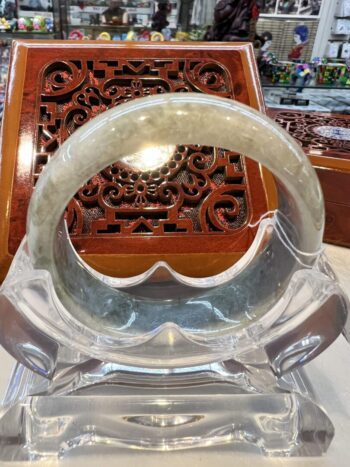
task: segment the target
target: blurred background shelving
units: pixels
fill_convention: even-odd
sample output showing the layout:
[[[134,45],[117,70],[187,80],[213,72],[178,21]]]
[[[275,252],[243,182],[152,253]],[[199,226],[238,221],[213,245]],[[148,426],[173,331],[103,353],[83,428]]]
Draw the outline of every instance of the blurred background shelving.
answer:
[[[0,22],[0,119],[2,112],[10,48],[13,39],[70,39],[77,30],[81,38],[97,39],[103,31],[113,40],[126,40],[129,30],[141,35],[143,31],[152,31],[152,17],[158,8],[159,0],[0,0],[0,20],[5,14],[8,24]],[[269,51],[276,56],[279,63],[288,63],[288,56],[295,43],[295,27],[302,25],[308,28],[308,39],[305,43],[300,61],[310,63],[314,57],[326,57],[332,65],[341,64],[348,66],[350,72],[350,0],[258,0],[260,7],[260,15],[256,25],[256,32],[259,37],[267,31],[272,35],[272,43]],[[172,36],[179,32],[186,34],[182,38],[197,40],[203,38],[207,27],[213,23],[216,0],[169,0],[171,11],[167,17]],[[262,82],[266,95],[271,96],[274,92],[279,93],[325,92],[329,89],[340,92],[350,89],[345,79],[326,84],[315,79],[295,82],[291,80],[287,83],[270,76],[262,76]],[[113,18],[113,9],[119,7],[124,14]],[[260,49],[256,49],[257,57]]]

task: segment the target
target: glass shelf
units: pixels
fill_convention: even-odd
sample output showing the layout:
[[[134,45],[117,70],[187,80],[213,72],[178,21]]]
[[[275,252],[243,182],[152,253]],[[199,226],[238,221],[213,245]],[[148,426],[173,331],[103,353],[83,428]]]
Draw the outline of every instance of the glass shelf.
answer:
[[[142,29],[147,28],[147,26],[140,25],[138,24],[132,25],[128,25],[120,24],[122,25],[102,24],[98,25],[84,24],[75,25],[71,24],[67,24],[67,27],[72,30],[73,29],[87,29],[102,30],[100,31],[107,30],[129,30],[133,28]]]
[[[32,39],[55,38],[60,35],[56,33],[48,33],[42,32],[44,33],[36,32],[35,33],[29,32],[21,32],[17,31],[15,32],[0,32],[0,41],[3,40],[24,39]]]
[[[273,83],[261,77],[261,81],[262,87],[267,88],[280,88],[303,89],[330,89],[343,90],[350,89],[350,85],[338,85],[316,84],[308,84],[304,85],[296,84],[291,84]]]
[[[298,18],[302,19],[309,18],[319,18],[320,14],[321,7],[324,0],[317,0],[312,3],[308,2],[308,6],[303,4],[306,3],[301,0],[295,0],[291,2],[283,0],[268,0],[264,2],[266,6],[262,6],[261,11],[261,17],[286,18]]]
[[[114,11],[112,5],[101,0],[93,0],[82,8],[73,0],[66,0],[62,6],[65,11],[62,18],[63,28],[68,33],[73,30],[79,29],[88,30],[93,33],[95,30],[97,34],[103,31],[127,31],[133,29],[141,29],[150,23],[151,18],[154,13],[154,1],[145,2],[141,3],[136,0],[123,5],[119,10]],[[110,16],[118,16],[119,24],[112,24],[108,22],[104,23],[103,17],[106,13]]]

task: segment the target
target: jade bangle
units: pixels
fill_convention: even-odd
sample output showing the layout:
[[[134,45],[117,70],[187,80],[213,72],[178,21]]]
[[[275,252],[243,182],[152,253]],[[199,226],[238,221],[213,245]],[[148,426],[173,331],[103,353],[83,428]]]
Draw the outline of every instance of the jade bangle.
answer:
[[[106,111],[76,131],[60,148],[44,170],[37,184],[30,203],[27,224],[27,237],[29,253],[35,269],[44,269],[50,272],[56,292],[63,305],[78,319],[97,328],[102,321],[101,308],[112,317],[116,332],[125,332],[125,317],[118,319],[129,306],[132,300],[144,299],[141,305],[150,310],[139,315],[126,329],[129,334],[143,334],[169,321],[174,322],[183,329],[194,329],[198,333],[230,331],[233,321],[242,319],[237,314],[253,310],[251,314],[258,317],[273,306],[285,290],[294,271],[303,265],[311,267],[321,248],[324,225],[324,208],[322,192],[316,174],[301,148],[288,134],[264,115],[238,102],[207,95],[178,93],[142,98]],[[256,247],[253,255],[248,253],[240,265],[211,278],[195,279],[182,276],[168,269],[173,281],[181,284],[182,288],[159,286],[139,292],[141,283],[148,278],[150,273],[125,280],[107,277],[94,271],[81,260],[62,231],[61,220],[68,202],[85,182],[101,170],[128,155],[142,152],[147,146],[178,145],[194,144],[224,148],[247,155],[269,169],[275,177],[279,204],[274,218],[276,231],[260,249]],[[164,306],[161,314],[154,316],[154,299],[185,301],[199,293],[210,293],[214,286],[230,286],[236,297],[226,320],[221,320],[219,325],[201,320],[178,307],[175,315]]]

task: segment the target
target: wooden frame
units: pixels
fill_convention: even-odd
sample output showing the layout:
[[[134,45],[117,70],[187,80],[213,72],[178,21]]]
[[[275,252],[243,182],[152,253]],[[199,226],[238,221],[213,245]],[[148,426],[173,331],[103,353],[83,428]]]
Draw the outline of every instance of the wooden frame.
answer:
[[[344,246],[350,246],[350,141],[323,136],[317,133],[319,127],[339,129],[343,128],[348,131],[350,127],[350,115],[345,115],[315,112],[293,111],[285,109],[268,109],[268,115],[272,118],[297,139],[310,159],[319,176],[325,199],[326,215],[325,241]]]
[[[74,101],[75,111],[81,111],[88,99],[88,119],[93,115],[92,108],[98,107],[84,80],[87,76],[98,82],[100,98],[109,105],[115,105],[114,90],[105,95],[99,78],[113,71],[119,78],[127,76],[136,84],[124,83],[123,92],[127,99],[140,96],[136,92],[156,93],[153,84],[146,84],[159,68],[167,68],[166,86],[171,90],[186,90],[210,93],[236,99],[261,111],[265,111],[263,99],[252,47],[248,44],[190,44],[128,43],[49,41],[14,41],[2,133],[1,189],[0,208],[0,272],[3,278],[25,232],[25,219],[28,203],[42,162],[50,157],[58,142],[66,138],[72,129],[79,125],[79,118],[70,120],[65,109]],[[259,218],[276,205],[274,186],[270,176],[251,160],[224,153],[226,158],[225,183],[231,186],[228,171],[238,180],[235,170],[242,174],[241,181],[244,192],[245,216],[240,224],[222,222],[223,207],[218,209],[219,220],[211,223],[211,227],[196,232],[192,225],[183,235],[176,225],[160,231],[158,227],[164,221],[158,219],[157,230],[142,233],[136,238],[131,235],[117,236],[122,221],[112,221],[113,229],[102,234],[94,227],[87,235],[74,216],[87,197],[83,192],[77,202],[79,206],[70,205],[67,219],[72,225],[72,240],[77,250],[89,264],[106,274],[124,276],[138,274],[152,265],[156,259],[168,261],[178,271],[188,275],[199,276],[214,274],[227,268],[243,255],[253,240]],[[231,158],[239,157],[236,169],[231,166]],[[125,88],[130,93],[130,86],[138,87],[132,96],[126,93]],[[146,79],[141,70],[144,64],[149,71]],[[122,61],[127,68],[127,73],[120,69]],[[163,70],[156,78],[165,80]],[[115,212],[108,205],[109,217]],[[77,102],[81,93],[85,103]],[[207,220],[201,217],[201,226]],[[196,261],[205,255],[205,261]],[[87,199],[85,209],[90,209]],[[131,75],[137,76],[133,81]]]

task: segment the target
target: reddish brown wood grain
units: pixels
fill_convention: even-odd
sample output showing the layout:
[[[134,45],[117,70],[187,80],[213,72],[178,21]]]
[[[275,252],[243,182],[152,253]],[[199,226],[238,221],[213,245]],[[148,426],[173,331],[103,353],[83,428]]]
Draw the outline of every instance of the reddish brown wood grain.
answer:
[[[264,112],[262,95],[251,46],[246,44],[167,44],[23,41],[15,44],[14,48],[4,120],[0,212],[1,218],[1,264],[4,273],[24,236],[27,208],[37,177],[58,146],[78,127],[102,111],[132,99],[163,92],[201,92],[237,100]],[[182,273],[199,276],[217,273],[235,262],[249,247],[255,235],[258,219],[275,204],[273,185],[268,177],[262,177],[259,166],[241,155],[219,149],[189,146],[177,148],[169,163],[156,172],[141,174],[120,164],[107,168],[82,187],[68,207],[67,217],[74,246],[92,266],[107,274],[125,276],[142,272],[158,260],[165,260]]]
[[[326,137],[319,134],[318,129],[324,127],[350,129],[350,115],[343,115],[326,113],[268,109],[268,115],[273,118],[299,142],[315,167],[321,183],[325,199],[326,217],[325,242],[346,246],[350,246],[350,140],[346,139]]]

